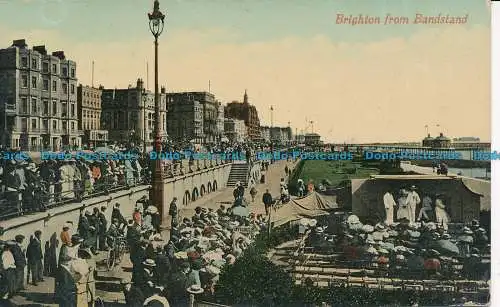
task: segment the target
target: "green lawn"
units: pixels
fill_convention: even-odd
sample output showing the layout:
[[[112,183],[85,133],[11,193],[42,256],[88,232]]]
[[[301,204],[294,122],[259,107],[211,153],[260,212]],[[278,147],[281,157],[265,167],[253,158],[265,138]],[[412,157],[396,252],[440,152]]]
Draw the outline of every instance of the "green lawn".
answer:
[[[337,186],[343,181],[354,179],[370,178],[370,175],[378,175],[380,170],[373,168],[368,168],[362,167],[360,163],[345,160],[341,161],[306,160],[301,163],[304,163],[301,169],[298,169],[298,173],[293,176],[295,180],[300,178],[307,184],[311,180],[316,186],[325,179],[333,186]]]

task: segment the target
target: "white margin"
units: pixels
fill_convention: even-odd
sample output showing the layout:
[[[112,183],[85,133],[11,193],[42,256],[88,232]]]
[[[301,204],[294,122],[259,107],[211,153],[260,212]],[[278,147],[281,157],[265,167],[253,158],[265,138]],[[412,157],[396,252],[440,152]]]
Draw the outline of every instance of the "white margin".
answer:
[[[492,151],[500,149],[500,2],[495,1],[491,1],[491,123],[492,127],[491,142]],[[492,161],[491,186],[491,252],[491,279],[490,294],[491,292],[490,306],[500,306],[500,245],[497,239],[500,235],[500,224],[497,218],[500,217],[500,210],[496,209],[496,205],[500,200],[500,192],[498,188],[500,184],[500,161]]]

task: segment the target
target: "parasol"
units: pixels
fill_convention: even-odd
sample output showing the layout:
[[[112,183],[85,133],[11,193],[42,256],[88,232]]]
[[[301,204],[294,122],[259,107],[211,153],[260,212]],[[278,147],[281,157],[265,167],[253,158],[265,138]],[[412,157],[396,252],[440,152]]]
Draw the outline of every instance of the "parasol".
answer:
[[[440,252],[445,255],[452,256],[460,254],[459,248],[453,243],[451,241],[447,240],[438,240],[434,245],[434,249],[438,250]]]

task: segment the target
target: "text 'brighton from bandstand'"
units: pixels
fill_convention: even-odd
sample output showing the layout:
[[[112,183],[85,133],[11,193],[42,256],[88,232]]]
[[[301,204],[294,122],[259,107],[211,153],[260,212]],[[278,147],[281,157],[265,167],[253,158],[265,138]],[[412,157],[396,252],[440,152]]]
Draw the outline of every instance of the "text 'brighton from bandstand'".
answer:
[[[447,14],[439,14],[435,16],[428,16],[423,14],[417,13],[413,16],[396,16],[391,14],[387,14],[384,16],[377,16],[361,14],[355,15],[350,15],[339,13],[336,16],[336,24],[345,25],[396,25],[419,24],[424,25],[447,24],[466,24],[468,21],[468,15],[460,16],[451,16]]]

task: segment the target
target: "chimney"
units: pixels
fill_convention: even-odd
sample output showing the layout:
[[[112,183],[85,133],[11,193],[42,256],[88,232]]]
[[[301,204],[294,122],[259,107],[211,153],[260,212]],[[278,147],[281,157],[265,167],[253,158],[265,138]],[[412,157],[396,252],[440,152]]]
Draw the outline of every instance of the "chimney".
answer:
[[[47,51],[44,45],[40,45],[42,46],[34,46],[33,49],[34,50],[38,52],[43,55],[47,55]]]
[[[98,89],[99,87],[99,90],[104,90],[104,86],[103,85],[99,85]]]
[[[161,88],[161,93],[164,94],[166,93],[166,89],[163,85]]]
[[[136,86],[138,89],[142,89],[144,84],[142,79],[140,78],[138,78],[137,81]]]
[[[60,59],[61,60],[65,60],[66,58],[64,52],[65,51],[54,51],[56,52],[52,52],[52,55]]]
[[[442,137],[444,136],[443,133],[440,133],[439,136]]]
[[[430,137],[430,133],[428,133],[427,137]]]
[[[24,39],[17,39],[19,40],[14,40],[12,46],[15,46],[21,48],[25,48],[27,47],[26,40]]]

